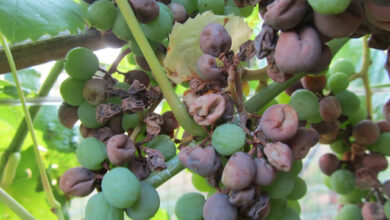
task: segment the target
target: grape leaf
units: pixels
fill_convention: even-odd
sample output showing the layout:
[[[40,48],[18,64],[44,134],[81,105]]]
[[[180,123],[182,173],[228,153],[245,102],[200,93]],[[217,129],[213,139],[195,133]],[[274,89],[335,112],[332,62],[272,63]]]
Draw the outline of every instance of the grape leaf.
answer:
[[[72,129],[65,128],[59,121],[57,117],[57,113],[58,109],[56,106],[44,106],[46,107],[41,107],[40,111],[35,121],[34,120],[34,125],[35,129],[41,130],[44,134],[43,138],[48,148],[57,150],[61,152],[72,152],[76,150],[77,144],[77,133],[76,128]]]
[[[18,76],[21,82],[22,88],[36,92],[37,92],[40,87],[40,78],[41,74],[35,70],[33,69],[24,69],[18,71]],[[12,74],[10,73],[4,75],[6,80],[14,84],[14,80]]]
[[[207,12],[189,19],[183,24],[175,23],[172,32],[169,37],[170,41],[168,47],[168,52],[164,62],[164,66],[167,72],[169,78],[177,84],[180,84],[181,82],[188,81],[194,78],[198,78],[196,68],[197,61],[202,54],[199,44],[199,36],[204,26],[211,22],[216,22],[223,25],[232,38],[232,50],[236,52],[238,51],[240,45],[249,39],[252,33],[252,31],[245,22],[243,18],[234,15],[222,16],[215,15],[210,12]]]
[[[86,13],[86,7],[71,0],[21,0],[0,0],[0,30],[11,43],[18,42],[29,39],[35,41],[45,34],[53,36],[62,31],[68,30],[72,33],[76,33],[78,29],[82,29],[84,26],[84,20]]]

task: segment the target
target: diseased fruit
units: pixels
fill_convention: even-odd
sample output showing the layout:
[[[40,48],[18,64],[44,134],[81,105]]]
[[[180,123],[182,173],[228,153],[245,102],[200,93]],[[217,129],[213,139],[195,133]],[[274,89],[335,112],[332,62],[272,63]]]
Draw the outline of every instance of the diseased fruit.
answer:
[[[208,54],[212,56],[217,57],[222,53],[227,53],[230,49],[232,44],[232,40],[229,34],[222,25],[214,22],[207,24],[203,29],[200,35],[199,41],[201,50],[206,54]],[[222,0],[217,0],[220,1]]]
[[[270,107],[265,111],[261,118],[259,126],[267,137],[273,140],[278,141],[282,141],[287,140],[294,136],[298,129],[298,116],[295,110],[291,106],[284,104],[278,104]]]
[[[222,176],[221,182],[226,186],[231,189],[236,190],[241,190],[249,186],[253,180],[255,176],[256,172],[255,165],[252,159],[248,154],[241,152],[237,152],[231,156],[223,171]]]

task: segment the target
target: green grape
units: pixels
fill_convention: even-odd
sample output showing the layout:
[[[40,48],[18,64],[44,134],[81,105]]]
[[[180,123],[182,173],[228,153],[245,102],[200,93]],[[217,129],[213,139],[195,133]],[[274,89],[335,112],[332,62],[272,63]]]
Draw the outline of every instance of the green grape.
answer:
[[[301,212],[301,208],[299,202],[294,200],[288,200],[287,202],[287,206],[294,210],[299,216]]]
[[[300,220],[300,218],[297,212],[293,209],[289,207],[287,207],[283,212],[281,216],[278,220]]]
[[[102,164],[107,158],[106,147],[104,143],[97,139],[93,137],[88,137],[82,141],[76,151],[76,155],[77,159],[82,166],[90,170],[98,170],[102,168]]]
[[[349,146],[348,148],[344,143],[343,139],[342,138],[338,138],[338,139],[330,144],[330,147],[332,151],[338,154],[342,154],[349,150]]]
[[[302,198],[306,195],[307,191],[307,186],[304,180],[299,177],[297,177],[295,178],[294,187],[292,191],[287,197],[287,199],[292,200],[298,200]]]
[[[178,219],[181,220],[202,220],[203,218],[203,207],[205,203],[205,199],[203,195],[199,193],[193,192],[189,193],[187,193],[181,196],[177,201],[175,207],[175,213]]]
[[[83,91],[84,86],[86,82],[87,81],[83,81],[72,79],[73,78],[68,78],[62,82],[60,88],[60,92],[62,97],[64,101],[70,105],[74,106],[78,106],[80,105],[84,102]]]
[[[291,169],[288,173],[295,176],[299,176],[297,175],[301,172],[303,164],[301,160],[295,160],[293,163],[293,165]]]
[[[332,65],[329,71],[330,74],[334,74],[335,73],[340,72],[344,73],[348,75],[348,77],[354,74],[355,72],[355,66],[349,61],[345,59],[339,59]]]
[[[202,13],[206,11],[211,10],[214,14],[219,15],[223,15],[224,13],[224,0],[198,0],[198,8],[200,13]]]
[[[234,124],[227,123],[219,126],[215,129],[212,135],[212,145],[220,155],[231,155],[238,151],[244,146],[246,137],[244,130],[240,127]]]
[[[133,113],[131,114],[123,114],[122,121],[122,128],[126,131],[131,128],[132,129],[136,128],[139,122],[139,118],[137,113]]]
[[[125,168],[121,167],[116,167],[111,170],[106,174],[104,176],[102,182],[102,189],[105,199],[112,205],[119,208],[128,208],[136,203],[140,196],[141,189],[141,185],[138,179],[132,172]]]
[[[103,31],[106,31],[113,27],[114,22],[117,15],[117,10],[113,3],[111,1],[105,0],[99,0],[97,1],[96,1],[88,7],[87,18],[87,19],[94,27]]]
[[[96,106],[94,106],[90,104],[87,102],[83,102],[79,107],[77,111],[78,112],[78,116],[81,122],[88,128],[92,128],[92,129],[101,127],[105,124],[103,123],[99,123],[96,118]]]
[[[170,137],[166,135],[159,135],[155,137],[151,140],[151,141],[145,144],[146,147],[156,149],[161,152],[164,157],[165,161],[167,161],[176,155],[176,148],[174,143]]]
[[[124,219],[123,210],[115,207],[105,200],[105,199],[102,192],[99,192],[99,193],[91,197],[88,201],[87,205],[85,209],[85,220],[122,220]]]
[[[356,204],[361,203],[362,199],[363,198],[367,195],[367,191],[365,190],[363,190],[357,187],[355,187],[353,191],[351,193],[344,195],[340,195],[339,199],[339,203],[342,204],[346,204],[351,203]]]
[[[328,189],[332,190],[331,184],[330,181],[330,176],[323,174],[321,174],[321,179],[323,183]]]
[[[349,115],[348,114],[348,119],[351,125],[354,125],[361,121],[366,119],[368,114],[366,106],[362,105],[361,104],[359,110]]]
[[[248,17],[252,14],[254,7],[250,6],[249,6],[242,8],[237,7],[233,0],[228,0],[226,6],[225,4],[224,13],[225,15],[234,14],[237,16],[244,17],[244,18]]]
[[[378,140],[373,144],[368,146],[368,149],[373,151],[378,152],[386,156],[390,156],[390,149],[389,145],[390,141],[390,132],[385,132],[381,133]]]
[[[360,105],[360,101],[358,97],[353,93],[347,90],[337,93],[335,96],[338,100],[340,103],[342,110],[342,115],[346,115],[347,116],[352,114],[359,110]]]
[[[164,9],[165,5],[159,2],[158,2],[160,6],[160,11],[159,15],[156,19],[149,23],[145,24],[141,24],[141,27],[147,38],[153,41],[158,42],[162,42],[171,33],[173,21],[173,16],[169,9],[167,10],[161,10]]]
[[[363,220],[361,213],[361,212],[358,206],[353,204],[347,204],[342,207],[336,217],[339,220]]]
[[[354,175],[351,171],[345,170],[338,170],[334,172],[333,172],[331,176],[330,177],[330,181],[331,187],[335,192],[339,194],[344,195],[351,193],[355,187],[355,182]]]
[[[318,115],[319,107],[319,103],[317,98],[315,94],[312,92],[308,90],[304,89],[301,89],[297,90],[293,93],[289,102],[289,105],[293,107],[296,111],[298,115],[299,119],[299,120],[304,121],[314,118]]]
[[[211,187],[205,178],[201,176],[196,174],[192,174],[191,180],[193,185],[198,191],[203,192],[209,192],[214,190],[216,188]]]
[[[185,8],[188,15],[192,14],[192,13],[198,9],[197,2],[197,0],[173,0],[170,2],[174,3],[178,3],[184,6],[184,8]]]
[[[282,216],[283,212],[287,209],[287,200],[285,199],[270,199],[270,206],[271,206],[269,214],[265,219],[268,220],[279,220]]]
[[[140,197],[138,201],[133,205],[130,207],[126,209],[126,214],[131,218],[134,220],[146,220],[154,216],[158,210],[160,205],[160,198],[155,188],[150,185],[146,183],[141,183],[141,188]]]
[[[128,26],[122,14],[123,13],[118,13],[116,17],[115,21],[113,25],[113,29],[112,30],[116,37],[118,37],[118,38],[126,41],[130,41],[130,40],[134,41],[135,39],[128,27]]]
[[[339,14],[345,11],[348,7],[351,2],[351,0],[308,0],[308,1],[310,5],[313,9],[315,11],[318,13],[327,15],[334,14]]]
[[[81,80],[87,80],[91,78],[96,72],[97,71],[99,66],[99,62],[97,56],[90,50],[86,48],[80,47],[78,47],[71,50],[66,54],[64,68],[68,74],[70,76],[74,79]]]
[[[271,199],[272,198],[279,198],[277,199],[285,198],[293,191],[295,183],[295,176],[287,173],[282,172],[278,172],[277,176],[275,180],[272,184],[268,186],[264,186],[262,189],[266,192],[267,192]]]
[[[339,92],[344,91],[348,88],[349,84],[349,79],[347,74],[340,72],[339,72],[330,76],[327,83],[329,85],[327,85],[329,89],[330,90],[334,93],[338,93]]]
[[[384,211],[386,218],[390,219],[390,200],[387,200],[384,205]]]
[[[143,57],[143,54],[139,46],[135,40],[130,40],[128,44],[129,44],[129,48],[135,56]],[[159,44],[157,42],[151,41],[150,40],[148,41],[154,52],[155,51],[156,51],[158,47]],[[134,61],[134,66],[136,63],[135,58],[133,55]]]

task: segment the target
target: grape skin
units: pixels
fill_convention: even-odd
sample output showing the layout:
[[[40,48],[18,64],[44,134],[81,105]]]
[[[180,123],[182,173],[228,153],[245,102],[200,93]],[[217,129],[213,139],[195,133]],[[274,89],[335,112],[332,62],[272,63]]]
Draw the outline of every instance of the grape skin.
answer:
[[[234,124],[227,123],[217,127],[214,131],[212,135],[212,145],[219,154],[224,155],[231,155],[238,151],[244,146],[246,137],[245,133],[242,128]]]
[[[205,199],[203,195],[199,193],[193,192],[189,193],[187,193],[181,196],[180,196],[175,205],[175,213],[179,220],[199,220],[203,219],[203,208],[205,203]]]
[[[213,22],[208,24],[201,30],[199,41],[201,50],[206,54],[208,54],[212,56],[217,57],[222,53],[227,53],[230,49],[232,44],[232,40],[229,34],[226,30],[222,25],[218,23]]]
[[[91,78],[96,72],[98,69],[99,65],[99,61],[96,55],[90,50],[86,48],[80,47],[78,47],[71,50],[66,54],[64,68],[70,77],[77,80],[87,80]]]
[[[60,88],[60,92],[62,97],[65,102],[72,106],[77,106],[81,105],[84,101],[83,93],[83,89],[86,82],[85,81],[77,80],[70,78],[68,78],[62,82]]]
[[[149,219],[155,215],[159,208],[160,204],[160,198],[158,193],[155,188],[150,185],[147,183],[143,182],[141,185],[141,191],[139,200],[134,204],[130,207],[125,210],[126,214],[131,218],[134,220],[144,220]]]
[[[352,192],[355,186],[355,178],[353,173],[347,170],[336,170],[338,171],[333,172],[330,178],[331,187],[336,193],[344,195]]]
[[[95,27],[100,30],[105,31],[109,30],[113,25],[115,21],[117,14],[117,10],[113,3],[111,1],[103,0],[100,0],[96,1],[88,7],[87,18],[90,23]]]
[[[120,208],[128,208],[135,204],[138,200],[140,196],[141,189],[141,185],[136,176],[132,172],[125,168],[121,167],[116,167],[104,176],[102,182],[102,188],[104,197],[109,203],[115,207]]]
[[[80,164],[84,167],[90,170],[98,170],[102,168],[102,162],[107,159],[106,147],[104,143],[95,138],[91,137],[88,137],[82,141],[76,151],[76,156]]]
[[[101,192],[89,198],[85,211],[85,220],[122,220],[124,219],[123,210],[120,209],[113,206],[108,202],[105,199],[102,192]]]

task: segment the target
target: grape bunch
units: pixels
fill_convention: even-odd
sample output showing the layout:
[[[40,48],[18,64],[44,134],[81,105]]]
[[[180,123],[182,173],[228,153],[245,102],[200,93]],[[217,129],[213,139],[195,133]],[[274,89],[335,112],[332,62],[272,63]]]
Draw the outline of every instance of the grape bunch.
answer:
[[[176,202],[175,213],[179,220],[251,219],[256,220],[300,219],[300,200],[307,192],[306,182],[299,176],[302,169],[302,161],[317,143],[329,144],[334,152],[322,155],[319,165],[327,185],[340,195],[341,207],[336,219],[390,219],[390,180],[381,184],[377,175],[388,167],[386,156],[390,156],[387,144],[390,140],[390,100],[384,107],[385,120],[373,122],[357,95],[348,90],[350,80],[356,73],[354,65],[347,60],[342,59],[329,66],[334,55],[327,43],[334,38],[359,37],[371,32],[369,47],[382,48],[383,30],[388,30],[388,16],[373,12],[378,10],[390,12],[388,4],[381,1],[330,0],[128,0],[150,46],[158,57],[162,58],[167,54],[170,35],[173,26],[206,11],[219,15],[233,14],[247,18],[257,6],[264,21],[262,29],[253,42],[248,39],[238,51],[233,49],[235,33],[223,22],[214,21],[204,25],[199,35],[199,51],[193,77],[182,83],[184,106],[194,121],[208,134],[204,137],[193,136],[186,132],[178,139],[180,125],[171,111],[160,114],[154,113],[163,98],[161,90],[157,85],[149,65],[120,11],[116,7],[115,1],[99,0],[89,2],[87,17],[90,26],[102,31],[112,31],[118,39],[128,42],[123,51],[130,63],[137,67],[122,72],[114,65],[107,71],[99,67],[99,59],[87,48],[73,48],[65,57],[65,69],[69,76],[61,85],[61,94],[64,100],[58,112],[59,119],[65,127],[71,128],[80,120],[80,132],[83,138],[75,154],[81,166],[70,169],[60,178],[60,187],[67,196],[86,196],[96,189],[97,193],[89,199],[85,212],[87,219],[123,219],[123,211],[132,219],[140,220],[152,218],[159,208],[160,201],[158,193],[146,180],[151,174],[167,169],[166,162],[176,156],[192,175],[192,183],[197,190],[204,193],[193,192],[182,195]],[[266,75],[276,83],[283,83],[298,74],[306,74],[301,80],[287,89],[288,101],[273,100],[256,113],[248,113],[245,108],[244,68],[255,55],[259,59],[267,58]],[[115,72],[122,76],[120,81],[111,75]]]

